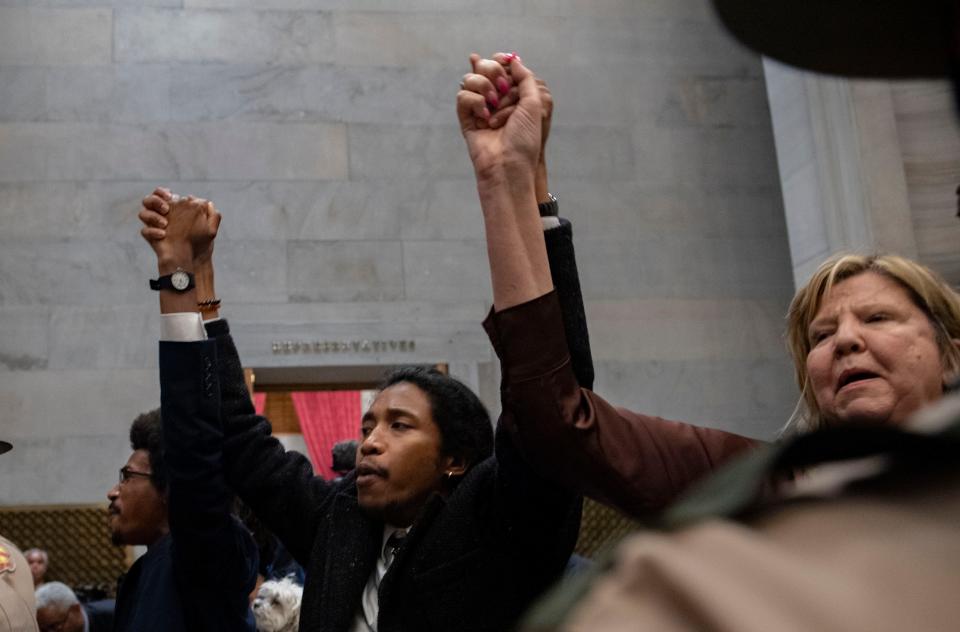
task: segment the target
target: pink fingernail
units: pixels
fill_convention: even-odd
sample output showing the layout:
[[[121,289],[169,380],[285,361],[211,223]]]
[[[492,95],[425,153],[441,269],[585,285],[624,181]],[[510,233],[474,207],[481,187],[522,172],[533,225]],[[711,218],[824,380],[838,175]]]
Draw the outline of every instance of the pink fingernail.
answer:
[[[486,97],[486,101],[488,105],[495,109],[499,107],[499,98],[495,92],[491,91]]]
[[[481,115],[483,119],[488,120],[489,120],[491,116],[491,112],[486,108],[484,108]]]
[[[501,95],[506,95],[509,93],[510,87],[509,83],[502,77],[498,77],[496,80],[496,84],[497,88]]]

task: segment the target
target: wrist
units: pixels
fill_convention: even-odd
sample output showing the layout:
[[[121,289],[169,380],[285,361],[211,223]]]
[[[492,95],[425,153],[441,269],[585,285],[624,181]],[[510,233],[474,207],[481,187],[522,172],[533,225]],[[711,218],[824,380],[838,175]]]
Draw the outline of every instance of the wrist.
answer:
[[[500,182],[518,177],[532,177],[537,168],[539,156],[527,154],[521,150],[512,150],[498,151],[493,148],[478,148],[476,155],[472,150],[471,155],[478,181]]]
[[[530,195],[534,195],[535,182],[534,171],[526,166],[511,166],[502,164],[476,171],[477,186],[481,196],[486,193],[514,197]]]
[[[518,178],[507,182],[495,184],[485,183],[478,183],[478,190],[481,209],[485,222],[503,223],[505,225],[513,225],[520,218],[528,214],[537,219],[539,215],[532,179],[522,183]]]
[[[535,189],[537,202],[541,203],[549,201],[549,190],[546,165],[542,157],[537,166],[535,177]]]
[[[198,267],[202,265],[211,265],[214,250],[212,241],[204,246],[199,248],[195,247],[193,248],[194,260],[195,265]]]
[[[202,265],[197,267],[194,272],[198,297],[202,300],[207,300],[216,298],[216,294],[213,269],[212,265]]]
[[[219,318],[219,310],[220,302],[217,298],[214,282],[214,267],[212,261],[212,251],[204,255],[198,256],[194,261],[195,268],[194,273],[196,280],[197,307],[201,313],[203,319],[208,320],[214,318]]]
[[[198,280],[198,285],[201,279],[205,281],[209,280],[212,282],[214,275],[214,270],[212,260],[211,258],[196,258],[192,260],[192,270]]]
[[[159,292],[160,310],[162,314],[198,312],[196,289],[191,289],[184,292],[177,292],[169,290],[162,290]]]
[[[158,271],[160,275],[170,274],[179,268],[187,271],[192,272],[194,268],[194,260],[191,252],[187,249],[175,249],[158,255]]]

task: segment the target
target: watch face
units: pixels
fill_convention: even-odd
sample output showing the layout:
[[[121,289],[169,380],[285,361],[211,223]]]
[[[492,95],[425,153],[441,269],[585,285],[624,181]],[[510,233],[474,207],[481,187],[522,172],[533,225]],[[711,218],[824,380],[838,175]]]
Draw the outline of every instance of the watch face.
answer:
[[[189,285],[189,277],[187,273],[183,271],[176,271],[171,276],[171,284],[175,290],[182,291],[186,289]]]

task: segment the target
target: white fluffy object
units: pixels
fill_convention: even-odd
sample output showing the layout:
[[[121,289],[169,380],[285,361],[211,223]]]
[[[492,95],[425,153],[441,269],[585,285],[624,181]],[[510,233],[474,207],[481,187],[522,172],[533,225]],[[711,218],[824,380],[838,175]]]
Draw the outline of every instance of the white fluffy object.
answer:
[[[258,632],[295,632],[299,629],[300,610],[303,588],[289,576],[283,579],[266,581],[262,584],[253,603],[252,607]]]

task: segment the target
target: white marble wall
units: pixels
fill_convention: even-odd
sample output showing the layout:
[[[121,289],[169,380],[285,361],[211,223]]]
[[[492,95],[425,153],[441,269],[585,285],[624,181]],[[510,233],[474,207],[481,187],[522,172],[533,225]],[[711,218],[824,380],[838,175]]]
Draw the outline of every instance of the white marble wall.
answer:
[[[780,337],[783,313],[792,291],[791,267],[761,63],[721,32],[705,0],[404,0],[0,0],[0,434],[17,448],[0,459],[0,504],[101,501],[127,455],[126,431],[134,415],[157,404],[155,296],[145,288],[153,271],[149,249],[139,241],[135,215],[140,197],[159,184],[215,199],[225,215],[218,252],[219,291],[250,367],[447,361],[497,410],[497,371],[480,325],[490,294],[476,193],[452,103],[469,51],[515,50],[552,85],[557,105],[549,156],[552,188],[573,221],[594,341],[598,390],[613,401],[639,410],[769,437],[791,410],[794,392]],[[271,340],[332,338],[417,338],[416,353],[274,356]]]
[[[851,80],[808,73],[765,59],[765,70],[796,283],[801,285],[827,256],[841,251],[891,252],[914,258],[933,268],[955,285],[960,285],[960,221],[956,220],[957,186],[960,181],[960,126],[951,88],[947,81],[905,81]]]

